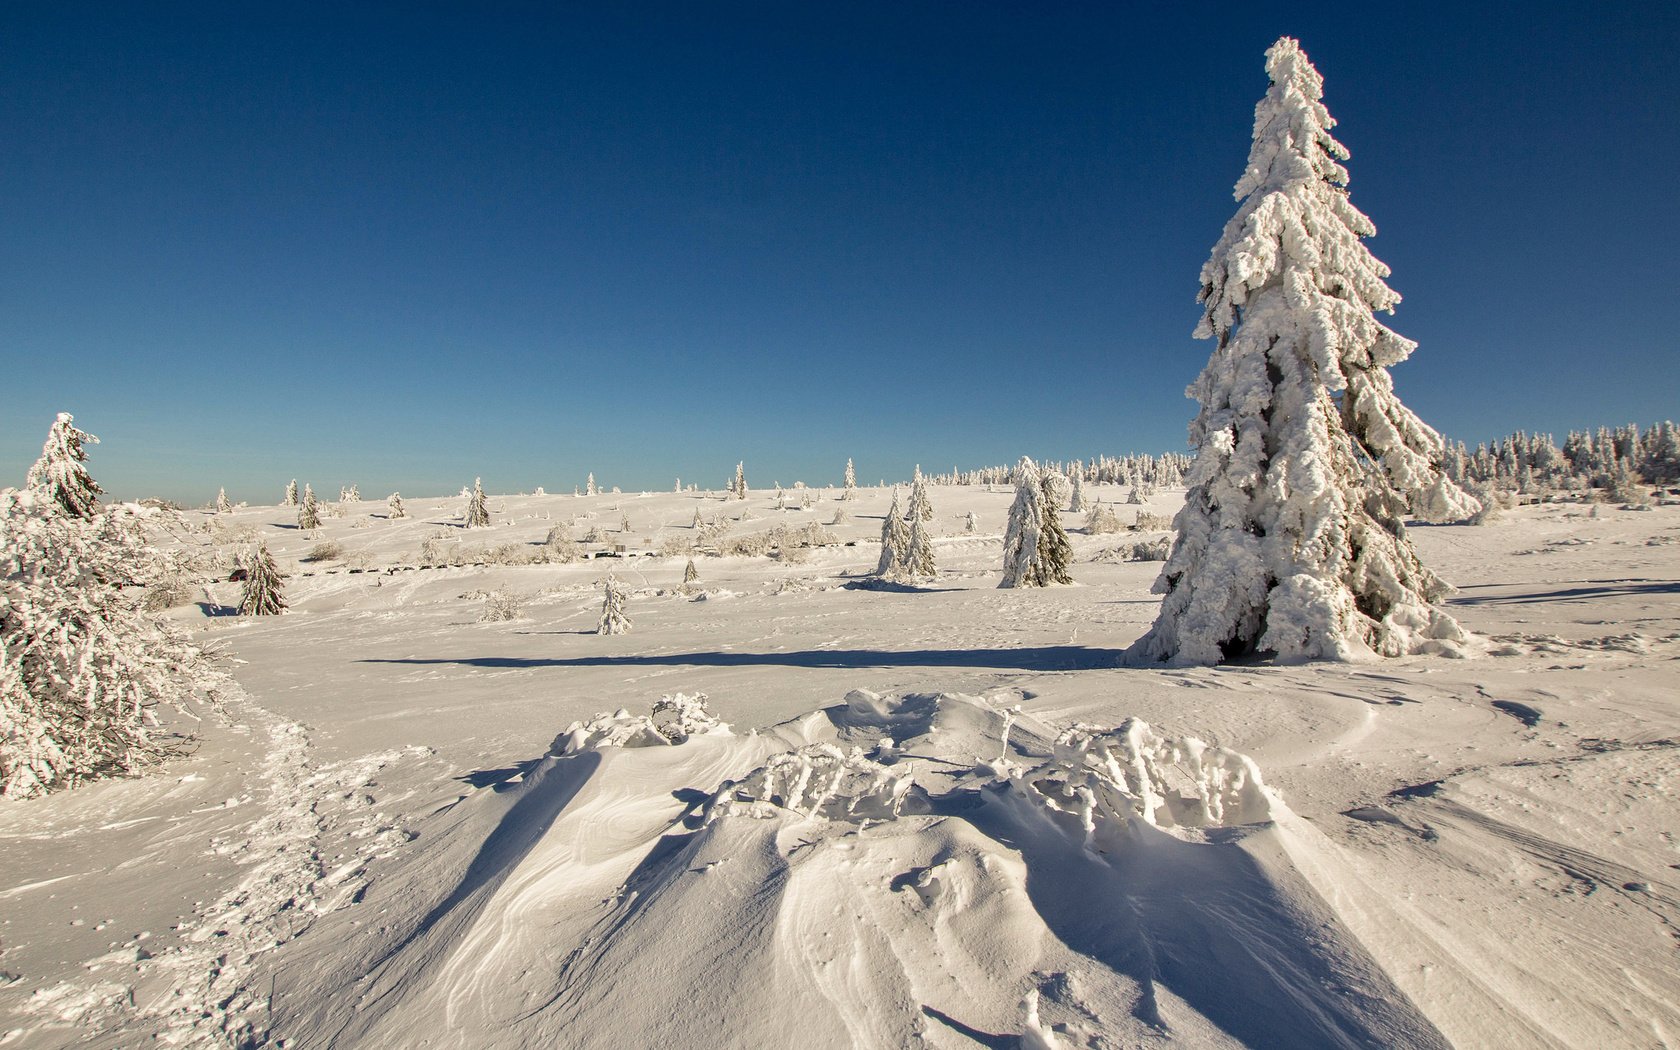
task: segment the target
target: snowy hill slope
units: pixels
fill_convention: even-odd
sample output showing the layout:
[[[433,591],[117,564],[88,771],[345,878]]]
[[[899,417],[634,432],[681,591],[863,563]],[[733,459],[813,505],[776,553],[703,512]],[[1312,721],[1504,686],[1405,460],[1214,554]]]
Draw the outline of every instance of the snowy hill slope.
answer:
[[[241,509],[214,524],[263,534],[288,573],[290,614],[258,622],[221,615],[238,586],[221,583],[177,614],[227,649],[247,698],[229,724],[207,717],[198,751],[150,780],[108,783],[0,809],[0,1027],[17,1046],[131,1045],[153,1032],[181,1045],[416,1046],[578,1045],[811,1046],[1646,1046],[1671,1044],[1680,1032],[1680,857],[1672,792],[1680,771],[1680,511],[1525,507],[1495,526],[1415,529],[1424,557],[1460,589],[1452,613],[1489,640],[1481,659],[1153,670],[1118,668],[1118,655],[1154,618],[1153,564],[1107,554],[1141,536],[1074,536],[1077,586],[1034,592],[995,589],[1007,491],[933,488],[940,579],[924,589],[863,590],[888,493],[779,511],[765,492],[737,502],[680,494],[492,498],[492,528],[457,529],[458,500],[409,501],[410,519],[385,521],[383,503],[350,504],[315,537],[297,536],[289,508]],[[786,557],[697,557],[704,597],[677,591],[687,555],[419,568],[424,540],[446,530],[466,546],[536,548],[557,521],[629,534],[628,553],[690,531],[696,506],[704,518],[748,512],[734,535],[847,514],[829,545]],[[568,726],[676,693],[704,692],[728,732],[699,733],[678,746],[596,747]],[[594,635],[606,567],[628,586],[631,634]],[[479,623],[486,590],[523,596],[522,619]],[[297,561],[323,539],[345,548],[335,561]],[[182,540],[193,551],[216,547],[210,532]]]

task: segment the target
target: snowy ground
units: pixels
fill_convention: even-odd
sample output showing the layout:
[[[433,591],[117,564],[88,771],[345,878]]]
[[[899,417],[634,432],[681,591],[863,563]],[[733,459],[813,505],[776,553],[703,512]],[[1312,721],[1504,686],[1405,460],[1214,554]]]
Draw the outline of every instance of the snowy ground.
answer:
[[[224,650],[247,698],[199,725],[200,747],[159,774],[0,808],[0,1045],[165,1045],[719,1047],[1301,1046],[1642,1047],[1680,1045],[1680,823],[1672,797],[1680,777],[1680,506],[1639,512],[1561,505],[1521,508],[1492,526],[1416,528],[1424,558],[1461,589],[1452,611],[1490,643],[1480,659],[1179,670],[1117,669],[1118,655],[1153,620],[1155,563],[1127,563],[1111,553],[1141,536],[1074,536],[1077,586],[1036,592],[996,589],[1008,490],[933,488],[941,577],[922,589],[850,587],[873,569],[885,491],[779,511],[762,491],[743,503],[689,494],[493,498],[493,528],[459,530],[460,499],[409,501],[410,519],[386,521],[383,501],[349,505],[314,538],[298,534],[291,508],[250,508],[216,518],[215,528],[259,530],[289,573],[290,614],[261,621],[223,615],[239,587],[221,583],[177,614]],[[700,595],[678,593],[685,558],[629,557],[565,565],[416,568],[429,535],[472,546],[540,543],[553,524],[595,525],[634,552],[689,533],[697,505],[706,519],[748,513],[732,535],[850,515],[806,560],[697,557]],[[728,728],[673,746],[599,746],[568,726],[623,707],[636,717],[675,693],[702,693]],[[607,568],[630,589],[631,634],[594,635]],[[525,597],[521,620],[478,622],[490,589]],[[298,565],[320,537],[341,542],[346,559]],[[654,736],[634,716],[598,729],[644,744]],[[1162,493],[1147,510],[1170,515],[1179,494]]]

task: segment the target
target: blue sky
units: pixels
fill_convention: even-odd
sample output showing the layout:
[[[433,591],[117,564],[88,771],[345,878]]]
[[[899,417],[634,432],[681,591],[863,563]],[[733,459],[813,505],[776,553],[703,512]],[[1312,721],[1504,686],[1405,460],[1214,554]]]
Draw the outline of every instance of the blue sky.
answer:
[[[325,492],[446,494],[482,474],[488,489],[568,491],[588,473],[627,489],[722,484],[742,458],[754,485],[836,482],[849,455],[865,481],[1016,459],[1180,448],[1194,405],[1182,396],[1211,347],[1192,338],[1198,270],[1231,212],[1271,41],[1294,34],[1326,78],[1326,101],[1351,152],[1352,198],[1379,226],[1371,245],[1406,300],[1390,323],[1422,346],[1394,375],[1403,399],[1441,431],[1465,439],[1680,416],[1675,324],[1680,201],[1680,5],[1666,4],[847,4],[313,5],[21,2],[0,9],[0,481],[19,483],[57,410],[102,437],[90,465],[112,494],[274,501],[294,476]]]

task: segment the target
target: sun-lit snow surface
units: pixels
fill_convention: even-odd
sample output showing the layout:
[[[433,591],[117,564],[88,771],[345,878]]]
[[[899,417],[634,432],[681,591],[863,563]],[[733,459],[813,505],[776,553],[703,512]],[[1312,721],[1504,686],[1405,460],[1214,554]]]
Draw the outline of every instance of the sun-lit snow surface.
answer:
[[[1123,560],[1137,533],[1088,537],[1073,528],[1075,587],[1000,591],[1001,535],[1012,491],[932,488],[939,577],[925,586],[856,587],[875,566],[885,490],[801,508],[798,491],[728,502],[697,494],[491,497],[491,528],[459,529],[463,500],[407,499],[409,518],[387,521],[384,500],[345,505],[316,538],[297,534],[294,508],[257,508],[214,517],[226,540],[247,525],[264,536],[288,578],[286,615],[258,620],[223,615],[240,585],[221,583],[175,615],[224,648],[249,699],[201,725],[202,747],[157,775],[0,807],[0,1022],[10,1046],[258,1043],[315,1046],[1630,1046],[1672,1045],[1680,1031],[1680,853],[1673,793],[1680,771],[1680,508],[1525,507],[1494,526],[1417,528],[1419,551],[1461,590],[1450,610],[1489,645],[1482,659],[1167,670],[1118,668],[1120,653],[1154,619],[1153,564]],[[697,506],[703,519],[746,514],[731,535],[822,521],[841,544],[782,559],[696,557],[700,580],[680,591],[687,553],[572,564],[420,568],[422,543],[534,548],[560,522],[638,551],[691,531]],[[596,635],[607,566],[626,588],[632,633]],[[523,599],[521,619],[481,623],[489,590]],[[299,565],[321,538],[342,544],[339,558]],[[1086,485],[1130,522],[1123,492]],[[1143,509],[1170,515],[1178,492]]]

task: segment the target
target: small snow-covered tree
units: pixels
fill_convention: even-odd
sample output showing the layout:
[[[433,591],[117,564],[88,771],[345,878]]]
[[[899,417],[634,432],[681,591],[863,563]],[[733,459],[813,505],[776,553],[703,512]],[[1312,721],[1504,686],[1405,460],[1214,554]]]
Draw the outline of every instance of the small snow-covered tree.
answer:
[[[904,553],[901,574],[904,578],[913,580],[932,579],[938,575],[932,541],[925,520],[914,514],[910,514],[908,526],[908,538]]]
[[[60,412],[51,426],[40,456],[27,473],[26,488],[45,496],[64,513],[79,519],[91,519],[98,509],[98,496],[104,491],[92,478],[84,465],[87,457],[83,444],[98,444],[98,438],[75,427],[71,413]]]
[[[1196,453],[1172,551],[1154,587],[1165,597],[1153,628],[1132,650],[1145,660],[1202,663],[1267,652],[1286,660],[1460,650],[1466,635],[1436,604],[1448,589],[1418,558],[1405,534],[1403,515],[1462,518],[1476,507],[1441,471],[1442,441],[1395,398],[1387,368],[1405,359],[1416,346],[1375,319],[1400,301],[1384,281],[1390,272],[1361,242],[1376,230],[1348,199],[1345,149],[1329,134],[1334,122],[1322,103],[1322,79],[1294,39],[1281,38],[1266,52],[1271,88],[1256,108],[1252,148],[1235,196],[1242,202],[1202,271],[1203,318],[1195,334],[1217,343],[1207,365],[1188,392],[1202,406],[1189,432]]]
[[[486,527],[490,524],[490,520],[485,495],[482,488],[481,478],[476,478],[473,487],[468,497],[464,512],[466,528]]]
[[[157,731],[158,704],[182,708],[196,696],[214,692],[222,678],[180,632],[139,608],[140,595],[162,581],[163,563],[145,543],[138,515],[123,507],[103,510],[87,521],[67,513],[48,487],[40,491],[0,490],[0,797],[22,798],[104,776],[138,774],[179,750],[172,737]]]
[[[598,494],[598,490],[594,475],[591,471],[587,477],[585,487],[585,495],[590,496],[594,496]]]
[[[704,527],[705,523],[703,516],[697,505],[691,523],[691,528],[698,530]]]
[[[388,498],[388,518],[393,520],[407,517],[405,507],[399,492],[393,492]]]
[[[684,594],[689,593],[692,587],[699,579],[699,574],[692,556],[687,561],[684,572],[682,582],[682,590]]]
[[[964,529],[965,533],[972,534],[977,531],[978,521],[976,514],[971,510],[966,515],[964,525]]]
[[[1073,583],[1069,569],[1072,559],[1071,543],[1059,519],[1058,500],[1055,495],[1059,476],[1052,472],[1047,472],[1042,477],[1043,494],[1036,565],[1041,585]]]
[[[341,487],[340,503],[360,502],[359,487],[354,484]]]
[[[736,497],[743,500],[748,497],[748,488],[744,473],[744,461],[738,463],[733,481],[733,492]]]
[[[930,521],[935,517],[926,489],[926,483],[918,464],[914,472],[911,493],[907,515],[925,521]]]
[[[282,506],[294,506],[298,504],[299,496],[296,479],[292,479],[287,485],[282,503]]]
[[[1014,472],[1015,476],[1016,494],[1010,509],[1004,542],[1002,588],[1043,586],[1043,578],[1037,567],[1037,555],[1039,550],[1043,495],[1038,468],[1029,457],[1022,457]]]
[[[278,615],[288,607],[283,595],[282,577],[272,555],[265,544],[260,543],[247,552],[243,562],[246,576],[243,586],[239,609],[240,615]]]
[[[910,537],[902,511],[897,488],[894,487],[890,507],[883,521],[881,536],[881,546],[876,575],[886,579],[896,579],[903,570]]]
[[[604,583],[604,596],[602,612],[597,633],[601,635],[607,635],[624,633],[630,630],[632,624],[625,611],[626,597],[615,577],[609,574]]]
[[[225,491],[225,487],[219,489],[215,502],[215,512],[219,514],[231,513],[233,509],[232,505]]]
[[[320,527],[319,504],[310,485],[306,482],[303,496],[299,505],[298,516],[298,526],[300,530],[312,530]]]
[[[1085,513],[1087,509],[1083,485],[1083,471],[1079,470],[1072,475],[1069,508],[1069,513]]]
[[[847,501],[856,499],[856,477],[852,459],[848,458],[844,474],[844,490],[840,498]]]

